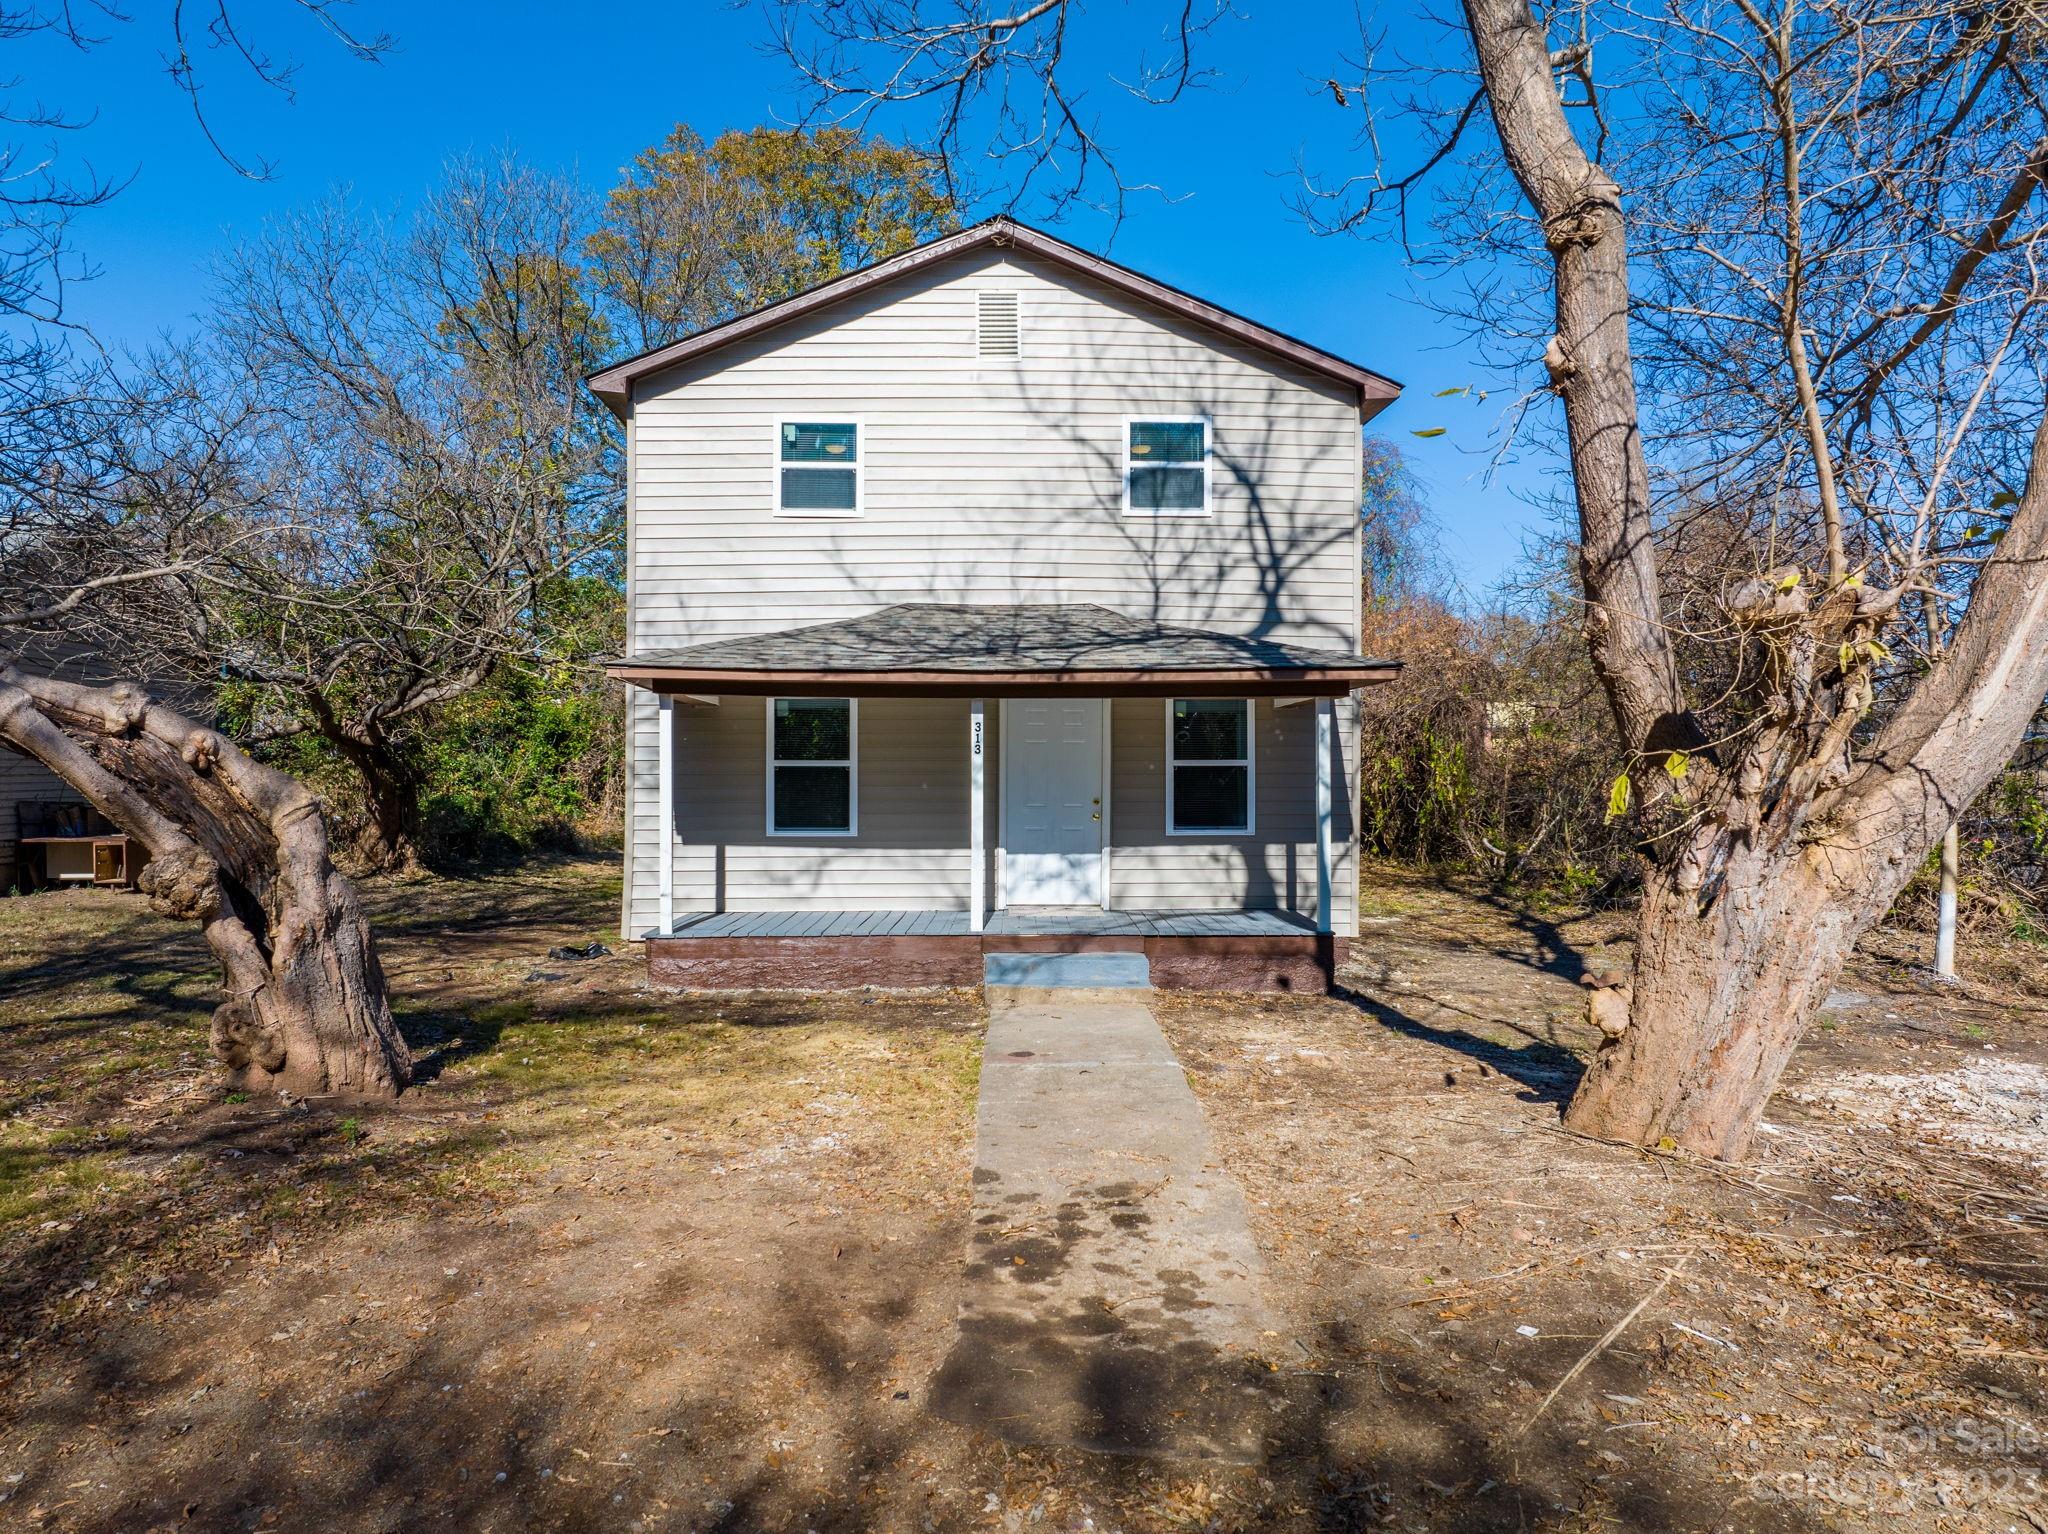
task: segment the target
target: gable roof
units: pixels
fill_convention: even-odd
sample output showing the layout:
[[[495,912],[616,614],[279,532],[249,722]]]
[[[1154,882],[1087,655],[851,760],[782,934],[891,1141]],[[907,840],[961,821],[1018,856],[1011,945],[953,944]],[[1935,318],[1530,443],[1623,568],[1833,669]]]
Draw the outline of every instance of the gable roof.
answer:
[[[1401,384],[1311,345],[1004,216],[998,216],[671,343],[614,363],[587,376],[590,389],[623,418],[634,382],[960,254],[984,248],[1021,250],[1090,278],[1198,324],[1254,346],[1356,391],[1361,420],[1367,420],[1400,394]]]

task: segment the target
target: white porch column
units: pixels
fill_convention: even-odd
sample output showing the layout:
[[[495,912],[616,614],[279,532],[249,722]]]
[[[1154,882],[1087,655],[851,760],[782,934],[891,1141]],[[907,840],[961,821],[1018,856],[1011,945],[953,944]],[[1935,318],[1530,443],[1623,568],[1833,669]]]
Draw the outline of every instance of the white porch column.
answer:
[[[971,933],[981,934],[985,927],[986,850],[985,845],[985,715],[984,699],[971,699],[969,724],[970,748],[970,867],[969,928]]]
[[[674,863],[676,830],[675,715],[672,697],[662,694],[658,700],[658,740],[657,744],[660,854],[657,866],[658,888],[658,926],[661,934],[668,935],[674,932]]]
[[[1315,755],[1315,803],[1317,846],[1317,930],[1320,935],[1333,933],[1332,887],[1332,771],[1331,766],[1334,714],[1334,703],[1330,697],[1318,697],[1316,702]]]

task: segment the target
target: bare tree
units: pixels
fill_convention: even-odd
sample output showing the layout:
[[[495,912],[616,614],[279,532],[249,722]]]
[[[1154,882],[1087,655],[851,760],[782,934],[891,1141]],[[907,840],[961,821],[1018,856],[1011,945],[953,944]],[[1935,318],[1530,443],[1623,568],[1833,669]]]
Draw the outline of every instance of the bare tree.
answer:
[[[1626,19],[1660,64],[1659,82],[1635,93],[1651,117],[1636,153],[1663,173],[1645,200],[1654,289],[1645,372],[1667,408],[1699,407],[1697,422],[1671,420],[1658,439],[1686,504],[1749,505],[1749,534],[1711,603],[1686,603],[1659,578],[1656,505],[1643,448],[1646,417],[1630,347],[1631,274],[1619,187],[1571,131],[1550,39],[1522,0],[1469,0],[1466,13],[1502,154],[1540,223],[1556,290],[1556,330],[1544,361],[1564,407],[1578,504],[1589,645],[1633,760],[1649,854],[1627,1028],[1594,1064],[1567,1117],[1588,1132],[1740,1156],[1784,1064],[1857,938],[1882,915],[1934,842],[2009,758],[2048,685],[2048,441],[2039,332],[2048,123],[2027,73],[2041,45],[2037,18],[1945,7],[1895,15],[1878,6],[1809,11],[1791,0]],[[1927,611],[1957,617],[1939,653],[1905,656]]]
[[[131,683],[89,687],[15,665],[0,666],[0,741],[38,760],[150,852],[139,885],[160,915],[199,921],[223,970],[227,998],[213,1015],[212,1047],[236,1083],[252,1089],[284,1088],[305,1096],[393,1095],[411,1079],[410,1054],[392,1019],[372,938],[353,887],[333,869],[319,803],[307,789]],[[182,583],[228,582],[262,529],[247,518],[246,483],[225,445],[251,424],[234,402],[194,388],[174,358],[118,384],[102,370],[81,379],[66,410],[45,409],[45,418],[67,420],[23,481],[0,471],[0,650],[57,660],[93,630],[82,619],[102,603],[125,603]],[[120,664],[133,658],[103,639],[98,650]]]
[[[1329,86],[1341,106],[1362,94],[1368,115],[1390,90],[1427,115],[1426,146],[1416,167],[1377,166],[1316,202],[1327,228],[1374,228],[1456,166],[1444,230],[1464,236],[1456,255],[1527,259],[1541,275],[1543,390],[1560,401],[1576,514],[1585,639],[1624,746],[1616,806],[1635,816],[1646,866],[1634,972],[1596,1002],[1617,1027],[1567,1111],[1571,1125],[1597,1135],[1742,1156],[1786,1060],[1859,936],[1880,918],[1934,842],[2009,758],[2048,685],[2048,424],[2043,417],[2048,118],[2040,85],[2048,22],[2037,3],[1890,8],[1877,0],[1713,0],[1705,6],[1582,5],[1540,15],[1524,0],[1464,0],[1459,69],[1369,71],[1363,87]],[[785,12],[782,37],[825,101],[859,88],[876,104],[933,98],[1020,69],[1046,74],[1047,35],[1079,14],[1060,0],[1001,18],[972,0],[872,7],[865,36],[848,35],[849,6],[815,7],[831,69]],[[1466,317],[1498,326],[1492,282],[1476,284]],[[1602,50],[1620,60],[1611,80],[1593,66]]]
[[[55,449],[50,432],[77,429],[109,400],[102,371],[74,366],[75,353],[94,361],[100,354],[92,336],[69,317],[68,296],[76,284],[97,274],[73,236],[77,218],[117,196],[126,182],[82,166],[74,170],[63,152],[93,121],[90,108],[69,109],[34,95],[27,75],[0,81],[0,316],[9,322],[0,336],[0,452],[14,477]],[[192,53],[193,46],[224,49],[259,83],[288,95],[295,68],[290,59],[270,53],[239,27],[229,0],[161,7],[169,76],[207,140],[237,174],[257,178],[270,174],[267,163],[239,160],[215,131],[204,108],[206,77]],[[46,4],[0,0],[0,40],[16,43],[47,39],[88,54],[135,18],[111,3]],[[364,62],[377,61],[392,45],[389,37],[356,33],[345,24],[343,0],[291,0],[291,7],[330,41]]]
[[[199,921],[223,970],[227,999],[214,1014],[212,1046],[239,1084],[318,1094],[395,1095],[411,1078],[411,1057],[392,1020],[373,940],[352,887],[332,868],[318,803],[304,788],[126,682],[102,689],[63,681],[0,664],[0,741],[37,759],[153,853],[141,884],[158,912]],[[243,424],[235,404],[187,388],[183,358],[123,376],[65,316],[66,287],[90,270],[72,243],[72,218],[119,190],[106,180],[66,180],[56,151],[23,142],[29,135],[70,131],[75,120],[10,100],[0,110],[9,141],[0,152],[0,311],[11,323],[0,353],[0,636],[17,659],[27,638],[69,647],[95,605],[215,577],[251,538],[240,516],[247,487],[225,447]],[[171,74],[215,147],[245,176],[262,172],[231,157],[208,125],[190,45],[202,39],[228,49],[264,83],[286,89],[291,68],[254,47],[222,1],[170,8]],[[0,7],[0,37],[54,34],[83,50],[99,42],[87,24],[124,25],[129,17],[111,6]],[[375,58],[385,43],[348,34],[333,0],[297,0],[297,7],[358,57]]]
[[[883,112],[908,112],[914,115],[942,169],[945,195],[963,207],[987,191],[1013,205],[1037,196],[1055,219],[1071,208],[1103,208],[1121,219],[1129,194],[1153,188],[1125,180],[1089,100],[1088,50],[1076,45],[1078,9],[1067,0],[1029,0],[993,5],[984,0],[774,0],[768,7],[776,45],[810,92],[812,125],[867,130]],[[1150,104],[1171,104],[1212,77],[1197,60],[1196,45],[1234,13],[1227,0],[1186,0],[1162,11],[1157,33],[1139,43],[1131,72],[1112,86]],[[986,188],[976,166],[990,167],[998,185]]]
[[[242,525],[265,533],[217,552],[207,570],[89,605],[89,625],[161,676],[218,680],[246,702],[235,733],[252,748],[307,734],[323,741],[361,776],[369,815],[355,851],[370,866],[397,867],[415,857],[420,824],[419,735],[442,705],[484,685],[500,667],[549,652],[556,583],[609,558],[619,515],[614,427],[580,385],[609,343],[582,290],[583,200],[575,188],[507,160],[458,166],[409,227],[393,230],[336,201],[284,222],[228,260],[205,365],[215,392],[252,402],[227,451],[260,492],[244,501]]]

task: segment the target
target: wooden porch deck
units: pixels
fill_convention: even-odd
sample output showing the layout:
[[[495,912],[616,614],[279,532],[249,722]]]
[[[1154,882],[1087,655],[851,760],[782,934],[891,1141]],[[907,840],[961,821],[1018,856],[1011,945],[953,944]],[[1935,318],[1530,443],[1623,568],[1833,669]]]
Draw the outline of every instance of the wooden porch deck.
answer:
[[[980,985],[987,954],[1119,952],[1145,954],[1155,988],[1324,993],[1347,951],[1347,940],[1317,933],[1309,919],[1280,911],[1082,910],[990,912],[982,933],[972,933],[965,911],[724,912],[680,915],[672,935],[650,935],[647,944],[651,978],[685,988],[825,989]]]
[[[1228,911],[1171,910],[1109,911],[1078,909],[1071,911],[991,911],[986,917],[984,937],[1252,938],[1313,936],[1313,921],[1293,914],[1268,910]],[[796,938],[970,937],[969,920],[966,911],[727,912],[679,915],[672,936],[677,939]]]

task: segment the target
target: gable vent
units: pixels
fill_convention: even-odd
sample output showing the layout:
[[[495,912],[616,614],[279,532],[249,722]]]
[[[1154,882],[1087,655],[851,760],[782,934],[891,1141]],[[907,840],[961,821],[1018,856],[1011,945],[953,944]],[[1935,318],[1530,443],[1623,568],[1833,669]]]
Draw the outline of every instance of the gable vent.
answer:
[[[980,291],[977,296],[977,353],[983,357],[1017,357],[1020,353],[1018,297],[1014,291]]]

